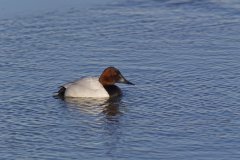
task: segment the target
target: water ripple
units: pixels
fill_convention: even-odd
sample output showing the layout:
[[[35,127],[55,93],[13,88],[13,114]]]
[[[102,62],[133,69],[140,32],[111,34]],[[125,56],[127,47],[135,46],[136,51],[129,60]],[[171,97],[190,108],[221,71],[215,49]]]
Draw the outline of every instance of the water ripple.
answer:
[[[116,2],[83,10],[76,7],[70,10],[44,13],[37,16],[20,17],[16,19],[8,19],[0,20],[0,81],[2,85],[0,93],[1,100],[0,123],[1,133],[0,139],[1,158],[6,159],[74,159],[137,159],[239,159],[239,106],[240,102],[239,95],[240,60],[239,51],[239,3],[235,1],[224,1],[206,0],[197,2],[189,0],[177,1],[156,1],[134,0],[128,1]],[[122,88],[124,94],[120,99],[102,100],[70,99],[63,101],[52,97],[58,86],[64,83],[83,76],[99,75],[106,66],[116,66],[135,86],[118,85]]]

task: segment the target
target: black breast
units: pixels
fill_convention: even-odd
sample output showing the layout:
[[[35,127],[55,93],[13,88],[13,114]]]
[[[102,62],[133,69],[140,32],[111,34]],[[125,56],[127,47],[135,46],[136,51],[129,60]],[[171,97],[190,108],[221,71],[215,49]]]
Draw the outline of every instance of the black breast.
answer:
[[[121,89],[115,85],[108,85],[104,86],[104,87],[110,96],[111,97],[121,96],[122,94]]]

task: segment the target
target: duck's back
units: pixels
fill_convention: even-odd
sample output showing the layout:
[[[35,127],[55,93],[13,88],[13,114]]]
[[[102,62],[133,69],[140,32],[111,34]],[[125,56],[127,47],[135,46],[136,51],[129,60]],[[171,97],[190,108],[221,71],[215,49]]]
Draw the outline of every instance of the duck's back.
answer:
[[[99,83],[98,77],[87,77],[83,78],[74,82],[63,85],[64,88],[66,88],[64,95],[64,97],[109,97],[109,95],[108,93],[100,82]]]

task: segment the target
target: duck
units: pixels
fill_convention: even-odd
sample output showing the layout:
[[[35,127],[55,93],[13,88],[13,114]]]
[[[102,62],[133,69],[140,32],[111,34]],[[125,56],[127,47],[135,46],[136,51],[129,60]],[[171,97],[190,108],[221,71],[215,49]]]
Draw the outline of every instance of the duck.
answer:
[[[131,85],[135,85],[134,84],[126,79],[117,68],[111,66],[106,68],[99,77],[84,77],[72,82],[68,83],[65,84],[59,87],[60,88],[57,93],[57,95],[61,98],[79,98],[77,97],[85,98],[89,97],[90,98],[105,98],[121,96],[122,95],[122,91],[119,87],[114,84],[117,83],[122,83]]]

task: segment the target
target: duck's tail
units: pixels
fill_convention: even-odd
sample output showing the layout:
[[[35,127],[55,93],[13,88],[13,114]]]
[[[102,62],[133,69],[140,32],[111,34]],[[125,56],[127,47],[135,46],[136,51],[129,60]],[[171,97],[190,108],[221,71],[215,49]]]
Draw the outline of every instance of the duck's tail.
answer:
[[[64,86],[61,86],[59,90],[57,90],[59,91],[55,93],[53,97],[57,98],[64,99],[64,96],[66,89]]]

